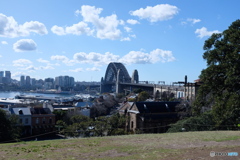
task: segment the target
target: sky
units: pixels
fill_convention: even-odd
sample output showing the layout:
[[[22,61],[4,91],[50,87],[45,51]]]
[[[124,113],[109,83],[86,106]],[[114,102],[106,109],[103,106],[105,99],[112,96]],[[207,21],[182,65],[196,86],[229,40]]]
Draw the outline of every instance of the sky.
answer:
[[[185,75],[189,76],[187,81],[192,82],[197,79],[200,74],[202,69],[206,68],[206,62],[202,57],[204,52],[203,47],[205,41],[214,33],[220,33],[227,29],[235,20],[239,19],[240,12],[239,8],[240,4],[240,0],[197,0],[132,0],[128,1],[120,0],[57,0],[43,0],[39,1],[25,0],[0,0],[0,71],[11,71],[13,79],[20,80],[20,76],[23,75],[38,79],[53,78],[60,76],[68,75],[74,77],[76,81],[100,81],[105,75],[107,67],[110,62],[119,62],[123,63],[131,76],[133,71],[137,68],[140,81],[165,81],[166,84],[184,80]]]

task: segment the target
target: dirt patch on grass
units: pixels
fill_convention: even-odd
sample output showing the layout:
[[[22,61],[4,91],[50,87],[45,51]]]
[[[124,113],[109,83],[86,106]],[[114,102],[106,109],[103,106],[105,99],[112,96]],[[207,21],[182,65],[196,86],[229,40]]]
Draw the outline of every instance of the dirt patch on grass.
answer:
[[[239,146],[240,144],[240,140],[238,140],[232,141],[234,140],[230,141],[219,142],[211,141],[204,141],[192,143],[187,143],[189,142],[178,144],[178,143],[166,145],[160,145],[161,147],[175,149],[179,149],[192,148],[196,148],[213,147],[217,146],[217,147],[234,146]]]

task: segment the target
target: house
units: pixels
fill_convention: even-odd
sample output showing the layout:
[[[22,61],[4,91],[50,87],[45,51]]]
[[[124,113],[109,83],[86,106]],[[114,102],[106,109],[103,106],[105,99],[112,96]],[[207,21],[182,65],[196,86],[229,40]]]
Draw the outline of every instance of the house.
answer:
[[[19,124],[22,124],[24,128],[23,129],[23,133],[21,133],[25,136],[32,135],[32,129],[31,122],[32,118],[31,120],[31,115],[30,108],[26,107],[10,107],[9,110],[11,114],[16,115],[18,116],[19,120]]]
[[[127,112],[131,107],[134,103],[135,102],[127,102],[129,101],[125,102],[118,108],[118,113],[121,115],[125,115]]]
[[[93,103],[91,102],[78,102],[74,105],[77,107],[85,108],[89,108],[92,107]]]
[[[51,112],[57,111],[60,110],[65,111],[69,113],[74,113],[76,109],[76,107],[75,107],[71,104],[54,103],[53,104],[48,102],[44,102],[43,104],[43,108],[49,108]]]
[[[127,104],[125,109],[124,110],[125,114],[128,118],[127,119],[127,125],[126,127],[127,131],[134,132],[134,133],[138,132],[143,133],[161,133],[166,132],[169,127],[169,124],[174,123],[178,120],[178,116],[176,111],[175,113],[175,106],[181,102],[134,102],[129,108],[129,104]]]
[[[37,135],[35,134],[49,133],[55,131],[55,115],[51,112],[49,108],[30,108],[30,110],[32,117],[32,121],[31,119],[32,125],[32,134]]]

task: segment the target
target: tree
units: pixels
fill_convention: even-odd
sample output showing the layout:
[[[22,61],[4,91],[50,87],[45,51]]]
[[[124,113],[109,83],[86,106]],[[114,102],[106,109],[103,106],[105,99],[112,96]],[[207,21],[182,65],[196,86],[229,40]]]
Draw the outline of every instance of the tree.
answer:
[[[179,132],[183,131],[183,128],[186,131],[198,131],[215,130],[215,121],[214,123],[211,111],[209,111],[197,116],[193,117],[189,117],[178,121],[177,123],[173,124],[170,125],[170,127],[167,132]]]
[[[143,89],[139,88],[135,89],[132,91],[135,93],[139,93],[143,91]]]
[[[89,128],[92,124],[92,120],[88,117],[83,115],[75,115],[71,117],[70,120],[71,125],[67,126],[63,123],[64,129],[62,132],[67,136],[74,137],[85,136],[83,137],[88,136],[89,136],[90,130],[89,132]],[[61,121],[59,122],[58,120],[58,123],[62,123]]]
[[[216,33],[212,35],[209,39],[205,41],[204,48],[205,52],[203,56],[207,63],[207,68],[202,70],[200,78],[203,83],[198,92],[198,95],[194,104],[193,113],[200,114],[203,107],[211,108],[212,110],[214,120],[218,126],[227,126],[235,125],[240,123],[238,117],[240,117],[240,20],[237,20],[231,24],[228,29],[220,33]]]
[[[149,97],[149,93],[145,91],[143,91],[138,94],[138,98],[137,101],[146,101]]]
[[[97,117],[96,122],[95,120],[93,124],[94,126],[94,131],[96,136],[101,136],[101,137],[105,135],[109,129],[110,127],[109,122],[109,118],[107,117],[103,117],[103,116],[101,117]]]
[[[19,123],[18,122],[18,117],[16,115],[12,115],[8,116],[4,110],[0,109],[0,141],[17,140],[21,135],[21,127]]]
[[[67,115],[67,111],[59,110],[54,110],[53,113],[53,115],[54,113],[56,117],[56,121],[61,120],[65,122],[68,121],[65,119],[68,119]]]
[[[5,112],[6,111],[4,111],[0,109],[0,141],[5,140],[3,139],[8,139],[9,137],[9,132],[11,128],[11,125],[9,119],[8,120]]]
[[[108,135],[121,135],[126,134],[125,129],[126,121],[126,117],[124,115],[120,115],[118,112],[117,114],[113,115],[109,118],[109,124],[110,126],[108,130]]]

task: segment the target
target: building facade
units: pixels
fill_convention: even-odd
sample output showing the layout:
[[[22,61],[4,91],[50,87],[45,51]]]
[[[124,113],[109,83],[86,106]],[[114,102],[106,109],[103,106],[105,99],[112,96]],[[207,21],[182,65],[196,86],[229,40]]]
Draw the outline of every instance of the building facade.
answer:
[[[126,129],[128,132],[132,132],[137,133],[135,132],[144,133],[163,133],[167,131],[169,127],[169,124],[177,122],[178,118],[177,112],[175,111],[175,107],[181,102],[135,102],[133,103],[125,104],[119,111],[120,114],[124,114],[127,116]]]
[[[54,131],[55,131],[55,115],[51,112],[49,108],[30,108],[31,113],[32,117],[32,121],[31,119],[32,125],[32,134],[37,135],[37,134],[46,133],[50,133]]]

